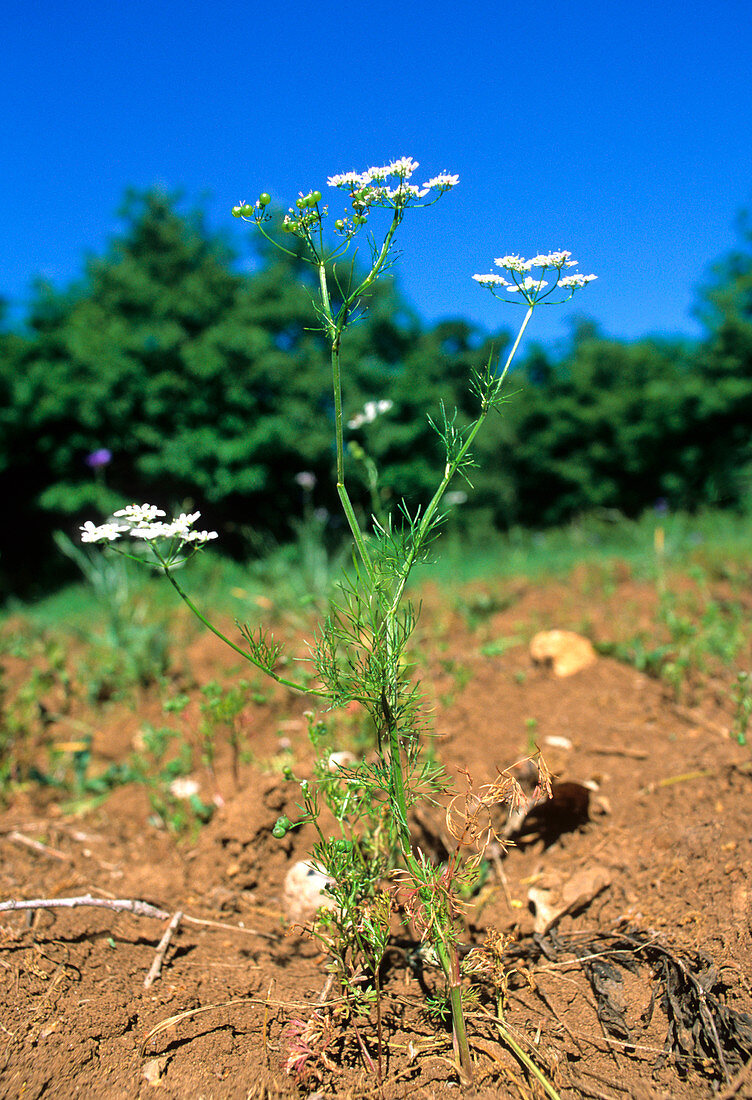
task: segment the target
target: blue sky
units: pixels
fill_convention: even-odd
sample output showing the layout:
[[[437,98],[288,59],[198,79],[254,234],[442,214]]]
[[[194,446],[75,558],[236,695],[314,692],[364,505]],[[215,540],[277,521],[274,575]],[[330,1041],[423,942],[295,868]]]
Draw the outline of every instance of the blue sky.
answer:
[[[471,274],[490,270],[493,256],[565,248],[600,278],[565,307],[538,311],[530,335],[547,343],[566,338],[573,314],[588,314],[614,338],[698,333],[690,313],[710,263],[735,245],[735,213],[752,202],[752,9],[748,0],[555,2],[516,6],[497,2],[327,2],[250,3],[141,0],[6,1],[0,105],[0,293],[21,309],[37,274],[62,287],[80,273],[85,252],[101,253],[119,225],[116,213],[126,186],[182,188],[190,200],[204,202],[211,227],[226,229],[242,248],[244,229],[229,215],[232,204],[267,191],[286,208],[301,189],[325,188],[326,175],[410,155],[421,162],[421,180],[445,169],[460,175],[462,184],[431,210],[414,212],[402,235],[398,280],[410,303],[429,321],[460,314],[490,330],[515,323],[518,314],[470,281]]]

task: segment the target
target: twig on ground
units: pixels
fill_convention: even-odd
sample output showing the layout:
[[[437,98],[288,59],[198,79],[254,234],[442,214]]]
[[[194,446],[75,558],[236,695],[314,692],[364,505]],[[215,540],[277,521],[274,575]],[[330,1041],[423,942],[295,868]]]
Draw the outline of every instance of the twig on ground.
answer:
[[[610,747],[588,746],[585,751],[590,754],[597,755],[620,756],[640,760],[648,759],[649,755],[648,751],[624,747]]]
[[[65,862],[70,862],[70,857],[65,854],[38,841],[28,837],[24,834],[14,830],[7,834],[7,838],[34,851],[52,858]]]
[[[0,912],[37,909],[71,908],[84,905],[105,908],[118,912],[128,912],[137,916],[151,917],[157,919],[167,919],[171,914],[141,900],[135,899],[119,899],[99,898],[88,894],[82,896],[67,898],[27,899],[0,902]]]
[[[177,930],[183,915],[181,911],[177,910],[174,914],[158,945],[152,965],[144,981],[144,988],[149,989],[154,982],[160,977],[163,963],[166,953],[172,939],[173,935]]]
[[[133,915],[163,920],[170,917],[170,913],[146,902],[136,899],[120,899],[94,896],[90,894],[68,898],[57,898],[26,900],[11,900],[0,903],[0,912],[41,909],[70,908],[84,905],[105,908],[118,912],[127,912]],[[181,912],[181,919],[186,922],[198,925],[220,928],[248,934],[272,940],[278,939],[275,935],[233,924],[194,917]]]

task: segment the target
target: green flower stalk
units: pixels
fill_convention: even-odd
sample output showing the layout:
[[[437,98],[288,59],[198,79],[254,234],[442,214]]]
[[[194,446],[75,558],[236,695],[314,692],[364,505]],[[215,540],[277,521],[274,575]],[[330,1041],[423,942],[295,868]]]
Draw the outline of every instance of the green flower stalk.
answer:
[[[457,474],[469,484],[475,438],[492,412],[502,408],[504,383],[536,306],[566,300],[596,276],[562,273],[576,265],[568,251],[553,252],[528,260],[513,254],[494,261],[505,273],[472,276],[501,300],[528,306],[519,332],[503,365],[488,361],[467,379],[478,405],[474,421],[461,427],[442,405],[440,416],[430,422],[445,447],[445,466],[432,500],[412,515],[403,501],[394,515],[381,515],[376,464],[360,443],[350,443],[349,454],[365,468],[374,515],[365,521],[352,502],[347,486],[345,430],[361,429],[392,408],[391,400],[368,401],[362,411],[344,414],[342,339],[376,283],[391,267],[394,239],[408,210],[430,206],[458,185],[458,176],[444,172],[419,185],[410,182],[419,165],[407,156],[386,165],[329,177],[329,186],[345,194],[350,207],[333,221],[333,243],[324,231],[330,211],[318,189],[301,193],[282,221],[282,235],[298,239],[296,252],[315,268],[317,293],[314,308],[330,349],[336,459],[336,489],[355,546],[354,569],[343,578],[339,596],[311,642],[311,661],[320,687],[288,680],[275,671],[281,649],[263,629],[241,628],[244,643],[238,646],[210,623],[177,581],[172,571],[215,537],[215,532],[193,532],[198,513],[165,522],[156,506],[132,505],[98,527],[89,522],[82,529],[82,541],[105,543],[126,554],[116,543],[124,537],[141,541],[189,607],[215,635],[283,685],[324,697],[332,708],[357,701],[372,719],[376,742],[375,760],[331,770],[318,764],[315,782],[303,781],[299,821],[279,820],[273,832],[277,837],[308,821],[319,833],[312,858],[330,879],[334,909],[318,925],[351,1003],[369,1003],[362,984],[371,973],[378,1011],[378,968],[388,937],[388,908],[379,884],[385,873],[397,876],[408,897],[404,910],[423,938],[430,942],[443,974],[452,1013],[455,1051],[461,1080],[471,1083],[473,1071],[462,999],[455,890],[469,872],[458,849],[444,867],[433,866],[416,847],[411,829],[411,808],[420,798],[448,789],[445,773],[422,755],[421,736],[426,724],[423,696],[410,674],[407,649],[417,616],[405,594],[411,571],[424,560],[444,518],[445,495]],[[252,222],[269,241],[286,252],[292,251],[271,234],[270,194],[263,192],[255,204],[239,203],[232,214]],[[341,838],[326,838],[320,828],[318,790],[338,821]],[[371,261],[364,275],[355,272],[356,247],[365,238]],[[348,280],[340,279],[337,264],[352,250]],[[383,218],[381,236],[371,228]]]

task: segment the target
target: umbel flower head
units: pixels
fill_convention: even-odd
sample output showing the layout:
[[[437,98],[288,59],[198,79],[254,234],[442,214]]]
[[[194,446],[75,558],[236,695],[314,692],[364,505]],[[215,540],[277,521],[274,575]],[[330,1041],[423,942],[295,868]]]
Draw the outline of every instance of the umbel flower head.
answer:
[[[362,172],[351,170],[328,177],[328,185],[348,193],[351,209],[335,220],[334,227],[338,236],[346,243],[367,223],[369,215],[374,208],[390,208],[401,215],[408,206],[430,206],[459,183],[459,177],[444,171],[418,185],[410,181],[419,165],[412,157],[403,156],[384,165],[371,167]],[[311,245],[311,235],[319,231],[328,213],[328,206],[322,203],[322,193],[316,189],[307,193],[301,192],[295,204],[283,218],[282,230],[306,239]],[[272,199],[268,193],[263,193],[255,204],[242,202],[233,207],[232,215],[247,220],[252,220],[260,227],[273,216],[267,211]]]
[[[166,553],[154,548],[155,555],[163,564],[176,564],[179,554],[188,546],[193,551],[200,549],[209,541],[218,538],[217,532],[191,529],[201,514],[197,512],[190,514],[182,513],[168,522],[160,518],[166,516],[165,512],[153,504],[132,504],[115,512],[110,520],[98,526],[87,520],[81,527],[81,541],[85,543],[115,542],[123,537],[140,540],[151,545],[169,543]]]
[[[511,276],[511,280],[495,273],[472,275],[473,279],[490,290],[496,296],[508,301],[516,300],[506,295],[519,295],[517,301],[524,300],[531,306],[544,301],[548,304],[560,304],[572,297],[573,293],[598,277],[592,274],[584,275],[577,273],[562,275],[563,268],[577,267],[577,261],[572,260],[570,251],[560,251],[537,255],[529,260],[514,253],[494,260],[495,265],[504,270]],[[564,297],[559,297],[554,301],[547,301],[557,290],[570,292]],[[550,269],[556,277],[552,285],[543,276]],[[537,268],[537,278],[528,273]]]
[[[459,183],[459,177],[445,171],[426,181],[420,186],[409,182],[420,164],[409,157],[402,157],[383,166],[371,167],[363,172],[351,171],[329,177],[327,181],[329,186],[348,191],[354,206],[366,210],[375,207],[402,207],[431,196],[432,202]]]

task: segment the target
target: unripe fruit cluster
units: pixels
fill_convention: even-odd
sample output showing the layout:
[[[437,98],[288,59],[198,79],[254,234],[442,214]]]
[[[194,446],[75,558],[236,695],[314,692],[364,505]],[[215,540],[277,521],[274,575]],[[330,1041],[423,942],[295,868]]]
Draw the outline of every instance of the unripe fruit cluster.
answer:
[[[322,199],[322,193],[317,190],[310,192],[307,196],[300,196],[296,201],[297,208],[301,210],[307,209],[313,209]]]
[[[292,824],[288,817],[282,816],[276,822],[272,830],[272,835],[277,839],[283,838],[292,826]]]
[[[271,197],[267,192],[263,192],[259,197],[258,201],[255,207],[251,204],[245,203],[236,205],[232,209],[232,215],[235,217],[253,217],[258,209],[263,209],[271,203]]]

